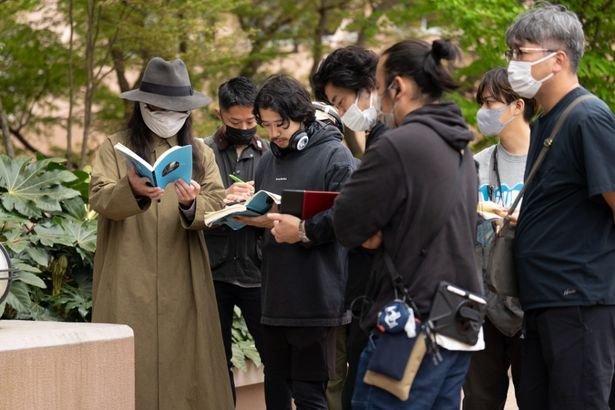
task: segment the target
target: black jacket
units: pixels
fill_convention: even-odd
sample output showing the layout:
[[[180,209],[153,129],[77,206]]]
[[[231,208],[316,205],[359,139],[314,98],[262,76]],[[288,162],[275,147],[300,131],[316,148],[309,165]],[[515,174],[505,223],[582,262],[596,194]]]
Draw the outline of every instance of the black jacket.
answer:
[[[263,230],[258,228],[248,227],[235,231],[225,225],[204,231],[205,238],[208,250],[213,279],[219,281],[246,287],[260,287],[261,278],[260,269],[262,257],[260,248]],[[223,126],[210,138],[205,138],[205,143],[213,149],[224,187],[228,188],[233,183],[228,174],[233,174],[246,181],[253,180],[257,165],[264,153],[268,151],[268,144],[257,136],[253,138],[252,142],[244,149],[238,159],[234,146],[228,144],[224,138]]]
[[[344,307],[344,292],[347,274],[347,251],[335,239],[331,217],[332,210],[328,210],[315,215],[305,222],[306,235],[312,240],[309,244],[278,244],[266,229],[263,243],[262,288],[262,323],[269,325],[286,326],[335,326],[348,323],[350,318]],[[342,135],[336,128],[316,121],[306,129],[311,139],[303,151],[291,151],[277,158],[270,152],[264,155],[256,171],[256,188],[280,194],[285,189],[339,191],[354,169],[355,161],[347,147],[341,144]]]
[[[467,146],[473,137],[466,125],[458,107],[452,103],[427,105],[409,114],[401,125],[384,133],[367,151],[359,168],[345,186],[334,205],[334,228],[339,241],[349,247],[358,246],[381,229],[384,236],[383,249],[389,254],[422,315],[428,315],[439,282],[445,280],[473,292],[481,293],[480,279],[476,272],[473,252],[477,198],[477,178],[472,154]],[[394,296],[391,278],[382,264],[382,257],[373,264],[377,276],[369,283],[368,296],[375,302],[361,323],[364,328],[371,329],[375,324],[376,316],[382,305],[392,300]],[[437,234],[431,244],[426,243]]]

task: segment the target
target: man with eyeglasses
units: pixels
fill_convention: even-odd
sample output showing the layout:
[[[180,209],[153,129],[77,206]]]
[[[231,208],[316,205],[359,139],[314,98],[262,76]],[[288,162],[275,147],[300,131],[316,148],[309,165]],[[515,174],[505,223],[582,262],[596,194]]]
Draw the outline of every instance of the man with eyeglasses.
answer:
[[[615,173],[615,115],[603,101],[593,97],[578,103],[565,120],[536,176],[525,192],[517,229],[515,248],[520,290],[520,301],[525,312],[520,397],[520,409],[607,409],[615,365]],[[584,35],[582,26],[576,14],[562,6],[545,4],[520,15],[507,31],[506,38],[509,48],[508,78],[513,90],[523,97],[534,98],[542,111],[532,128],[525,177],[562,113],[576,98],[590,93],[579,85],[577,69],[584,50]]]

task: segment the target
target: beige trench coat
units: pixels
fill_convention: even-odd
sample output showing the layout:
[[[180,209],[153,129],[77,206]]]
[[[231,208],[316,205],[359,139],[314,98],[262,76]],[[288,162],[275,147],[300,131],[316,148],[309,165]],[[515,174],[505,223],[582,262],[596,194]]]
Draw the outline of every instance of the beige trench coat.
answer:
[[[127,324],[134,330],[136,366],[136,408],[140,410],[171,410],[192,409],[205,410],[232,409],[233,405],[208,255],[199,230],[204,228],[203,212],[220,209],[223,205],[224,191],[212,150],[203,144],[205,176],[199,183],[202,188],[196,202],[196,216],[189,227],[180,212],[173,184],[168,186],[160,202],[154,201],[140,209],[128,183],[126,160],[112,148],[116,141],[128,145],[123,132],[107,138],[99,148],[94,162],[90,186],[90,202],[93,209],[98,212],[98,233],[94,267],[93,298],[93,321],[99,322]],[[158,137],[153,159],[158,158],[164,151],[177,144],[176,136],[166,140]]]

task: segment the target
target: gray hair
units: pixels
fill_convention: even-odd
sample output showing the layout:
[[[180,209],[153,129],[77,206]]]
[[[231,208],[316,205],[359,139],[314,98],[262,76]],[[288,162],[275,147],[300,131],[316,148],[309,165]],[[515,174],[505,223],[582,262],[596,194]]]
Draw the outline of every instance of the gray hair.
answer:
[[[506,32],[506,41],[509,47],[517,46],[521,43],[526,42],[538,44],[544,47],[552,47],[556,45],[564,50],[570,59],[572,71],[576,72],[581,58],[584,52],[585,40],[582,25],[576,14],[564,6],[543,3],[523,14],[519,15]]]

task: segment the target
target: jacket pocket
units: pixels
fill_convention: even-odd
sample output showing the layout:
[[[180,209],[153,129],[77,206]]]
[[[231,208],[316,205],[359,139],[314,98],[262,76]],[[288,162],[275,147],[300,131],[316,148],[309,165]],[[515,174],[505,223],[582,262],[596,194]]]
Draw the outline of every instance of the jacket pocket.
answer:
[[[213,229],[205,232],[205,239],[209,255],[211,269],[214,270],[222,265],[228,259],[230,250],[228,234],[224,230]]]

